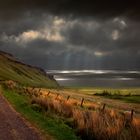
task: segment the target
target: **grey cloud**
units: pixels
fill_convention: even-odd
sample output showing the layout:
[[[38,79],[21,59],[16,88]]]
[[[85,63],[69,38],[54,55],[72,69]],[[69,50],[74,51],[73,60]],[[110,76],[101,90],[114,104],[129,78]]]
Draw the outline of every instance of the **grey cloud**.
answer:
[[[43,1],[44,0],[36,1],[18,1],[14,0],[10,6],[11,1],[5,0],[0,6],[0,50],[12,53],[21,60],[29,64],[30,64],[42,67],[46,69],[119,69],[140,69],[140,41],[139,6],[134,1],[130,3],[130,1],[117,1],[109,0],[112,2],[108,4],[103,1],[101,6],[101,1],[92,0],[92,2],[88,0],[86,2],[78,0],[78,1],[63,0],[57,1],[53,0]],[[50,39],[42,37],[36,37],[29,41],[23,41],[16,42],[15,39],[22,35],[25,32],[33,31],[38,32],[43,35],[44,30],[49,33],[57,31],[65,39],[61,41]],[[54,20],[58,18],[65,21],[61,26],[55,27],[54,24]],[[3,34],[7,36],[8,41],[4,41]],[[112,33],[116,30],[119,33],[114,33],[114,41],[112,37]],[[60,21],[56,24],[61,24]],[[13,38],[9,39],[11,35]]]
[[[23,15],[19,16],[19,18],[15,19],[14,18],[7,20],[9,21],[5,20],[4,20],[0,18],[0,33],[5,33],[9,35],[17,35],[25,31],[38,29],[38,28],[42,27],[46,24],[49,25],[52,20],[51,21],[52,16],[50,14],[50,16],[46,13],[40,13],[36,14],[36,12],[25,11]]]
[[[88,50],[88,48],[95,51],[95,50],[104,51],[111,51],[115,53],[118,51],[123,51],[125,54],[125,51],[133,50],[137,51],[140,50],[139,43],[140,45],[140,37],[139,26],[137,22],[133,23],[128,20],[124,20],[126,23],[125,27],[122,29],[119,24],[113,23],[113,19],[103,23],[99,23],[99,26],[95,27],[94,26],[94,21],[90,28],[88,25],[88,21],[87,21],[84,23],[80,21],[81,22],[77,22],[72,26],[65,28],[62,32],[63,35],[66,36],[67,40],[69,43],[74,45],[75,46],[85,46]],[[112,34],[114,31],[118,31],[119,35],[118,34],[118,39],[114,40],[113,41]],[[122,21],[124,21],[120,19],[122,18],[119,19]]]

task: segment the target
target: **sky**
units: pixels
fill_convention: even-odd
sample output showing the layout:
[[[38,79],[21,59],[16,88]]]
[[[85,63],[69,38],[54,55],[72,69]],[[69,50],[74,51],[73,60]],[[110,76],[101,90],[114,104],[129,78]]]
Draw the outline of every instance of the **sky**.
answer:
[[[77,70],[90,69],[133,70],[140,70],[140,6],[137,0],[66,0],[5,0],[0,3],[0,50],[11,53],[23,62],[49,70]]]

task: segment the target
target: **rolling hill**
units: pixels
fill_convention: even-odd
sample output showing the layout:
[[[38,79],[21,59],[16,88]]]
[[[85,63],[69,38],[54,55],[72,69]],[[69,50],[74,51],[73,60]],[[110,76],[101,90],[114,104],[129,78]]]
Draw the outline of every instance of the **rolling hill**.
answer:
[[[0,81],[12,80],[17,82],[23,85],[30,86],[41,87],[45,87],[54,88],[58,87],[58,84],[53,77],[53,76],[46,74],[46,73],[43,69],[29,65],[23,63],[17,60],[10,54],[6,53],[2,51],[0,51]]]

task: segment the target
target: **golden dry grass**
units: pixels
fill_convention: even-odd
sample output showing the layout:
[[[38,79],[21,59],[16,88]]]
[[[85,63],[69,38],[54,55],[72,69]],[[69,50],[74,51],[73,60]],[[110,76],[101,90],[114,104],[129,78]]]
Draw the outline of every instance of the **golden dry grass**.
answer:
[[[99,140],[139,140],[140,138],[140,119],[133,118],[135,119],[131,120],[131,114],[127,114],[127,116],[124,112],[123,115],[116,111],[112,109],[106,109],[105,107],[105,110],[100,109],[99,105],[90,103],[86,103],[84,104],[84,108],[80,107],[80,102],[75,99],[71,99],[67,100],[67,99],[59,95],[51,93],[49,96],[45,95],[40,95],[40,93],[39,92],[39,96],[34,96],[33,92],[32,103],[38,104],[43,107],[46,111],[50,111],[67,118],[72,118],[73,122],[72,126],[77,129],[77,134],[80,135],[83,140],[94,140],[92,139]]]
[[[23,92],[31,97],[31,103],[40,105],[45,111],[49,111],[68,119],[71,117],[72,121],[70,125],[75,129],[76,129],[77,135],[79,135],[82,139],[83,140],[131,140],[139,140],[140,138],[140,119],[131,116],[131,112],[126,112],[120,113],[114,109],[104,108],[103,110],[103,105],[101,104],[93,103],[85,101],[84,102],[83,107],[79,106],[81,105],[81,100],[79,100],[72,98],[66,98],[69,96],[61,96],[61,94],[54,93],[47,90],[43,91],[42,89],[26,88],[25,88]]]

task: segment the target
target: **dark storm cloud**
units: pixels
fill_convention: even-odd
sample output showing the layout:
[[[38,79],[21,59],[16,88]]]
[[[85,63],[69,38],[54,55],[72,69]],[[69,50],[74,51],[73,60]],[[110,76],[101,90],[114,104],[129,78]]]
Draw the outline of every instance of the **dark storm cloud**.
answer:
[[[50,18],[52,17],[47,15],[49,14],[42,12],[44,13],[40,12],[30,11],[26,10],[28,11],[23,11],[22,15],[18,17],[14,18],[9,18],[11,17],[10,13],[8,16],[7,14],[7,19],[5,19],[1,18],[1,15],[0,18],[0,33],[4,32],[10,35],[11,34],[17,35],[18,34],[31,29],[34,30],[35,30],[41,26],[44,26],[44,24],[51,24],[49,23],[51,19]]]
[[[8,18],[4,16],[7,15],[7,17],[10,12],[12,16],[16,16],[20,15],[23,11],[27,10],[31,10],[34,9],[47,11],[52,13],[56,15],[57,14],[63,15],[67,14],[77,15],[84,16],[82,15],[90,16],[94,16],[98,17],[105,18],[123,15],[125,14],[128,17],[135,19],[139,19],[140,17],[140,11],[139,0],[94,0],[49,0],[11,0],[6,0],[1,2],[0,6],[1,12],[1,16],[2,14],[4,18]]]
[[[59,57],[59,54],[63,53],[64,46],[60,45],[62,44],[58,42],[45,41],[47,40],[40,39],[36,39],[36,40],[26,43],[24,47],[17,43],[13,42],[8,42],[2,43],[4,42],[0,41],[0,49],[11,53],[16,56],[16,57],[22,61],[27,63],[30,64],[38,66],[45,68],[48,68],[50,61],[49,63],[49,58],[50,56],[50,60],[53,56],[56,61],[57,53]]]
[[[100,43],[103,42],[107,41],[106,43],[108,42],[109,44],[109,40],[112,40],[107,34],[104,30],[105,26],[105,22],[104,24],[96,22],[88,21],[85,22],[84,20],[81,20],[73,24],[73,26],[71,26],[67,27],[62,30],[62,34],[66,37],[68,42],[76,46],[80,46],[82,45],[87,46],[92,49],[92,48],[95,49],[100,47]],[[110,28],[112,28],[111,26]]]
[[[125,52],[123,51],[138,52],[140,49],[140,32],[139,27],[140,23],[135,21],[126,20],[127,23],[125,23],[125,20],[117,19],[113,20],[113,19],[108,21],[101,23],[103,22],[86,21],[81,21],[81,20],[77,22],[72,26],[67,27],[62,30],[62,34],[67,38],[67,41],[75,46],[79,46],[80,47],[83,45],[92,50],[106,51],[110,51],[114,52],[119,51]],[[118,35],[116,35],[116,40],[113,40],[113,32],[117,32]],[[113,21],[117,20],[117,23]],[[115,33],[114,36],[115,38]]]
[[[140,69],[140,7],[137,0],[75,0],[20,0],[6,0],[1,2],[0,7],[0,50],[12,53],[21,60],[27,63],[45,68],[46,69],[116,69]]]

